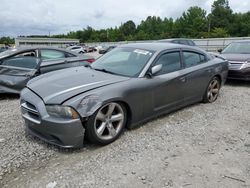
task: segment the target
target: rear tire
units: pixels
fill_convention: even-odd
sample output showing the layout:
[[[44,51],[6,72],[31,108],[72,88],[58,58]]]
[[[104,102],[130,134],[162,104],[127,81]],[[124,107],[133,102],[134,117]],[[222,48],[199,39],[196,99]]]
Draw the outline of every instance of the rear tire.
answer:
[[[218,97],[221,86],[221,84],[219,78],[215,76],[216,77],[213,77],[209,83],[205,93],[203,97],[203,102],[208,103],[213,103]]]
[[[111,143],[117,139],[119,137],[123,130],[125,126],[127,118],[127,114],[126,109],[121,103],[113,102],[105,104],[101,107],[91,116],[87,122],[86,127],[86,136],[88,140],[92,143],[100,145],[106,145]]]

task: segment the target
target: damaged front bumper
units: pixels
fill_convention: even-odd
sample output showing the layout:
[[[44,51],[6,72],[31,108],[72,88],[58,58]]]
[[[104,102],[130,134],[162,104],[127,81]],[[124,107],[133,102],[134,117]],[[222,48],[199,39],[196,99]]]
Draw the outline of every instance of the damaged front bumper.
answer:
[[[22,115],[24,119],[27,132],[49,143],[65,148],[79,148],[83,146],[85,130],[80,119],[65,119],[50,117],[47,113],[45,105],[41,99],[34,93],[30,89],[25,88],[21,94],[21,109]]]

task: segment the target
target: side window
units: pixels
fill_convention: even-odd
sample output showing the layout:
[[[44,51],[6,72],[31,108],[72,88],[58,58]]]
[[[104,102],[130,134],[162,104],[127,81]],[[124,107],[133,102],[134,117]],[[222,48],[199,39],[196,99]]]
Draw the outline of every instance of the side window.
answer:
[[[188,43],[190,46],[195,46],[195,43],[191,40],[189,40]]]
[[[179,44],[180,44],[179,40],[173,40],[172,43]]]
[[[167,74],[168,73],[176,71],[181,69],[181,65],[180,54],[179,52],[172,52],[164,54],[161,56],[160,57],[155,64],[156,65],[162,64],[162,69],[157,75]]]
[[[188,41],[186,40],[181,40],[180,39],[179,44],[189,45]]]
[[[37,55],[36,51],[25,51],[27,52],[23,52],[19,54],[15,55],[15,57],[37,57]]]
[[[49,50],[43,49],[45,50],[41,50],[41,57],[43,60],[50,59],[54,59],[65,58],[65,53],[57,50]]]
[[[193,52],[183,52],[184,61],[186,66],[186,68],[194,66],[205,62],[206,60],[205,56],[201,54]]]
[[[29,56],[24,56],[22,57],[15,57],[7,59],[4,60],[1,65],[8,66],[23,68],[34,69],[36,68],[39,62],[39,59],[35,57]]]

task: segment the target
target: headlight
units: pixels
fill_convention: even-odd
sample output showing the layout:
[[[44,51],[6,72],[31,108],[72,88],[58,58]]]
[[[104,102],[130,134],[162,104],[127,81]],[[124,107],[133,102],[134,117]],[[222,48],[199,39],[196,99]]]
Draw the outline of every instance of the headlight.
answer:
[[[250,61],[246,61],[241,67],[240,69],[250,68]]]
[[[47,106],[46,107],[47,113],[51,116],[59,118],[65,118],[74,119],[78,119],[79,117],[78,113],[72,108],[67,106],[53,105],[49,105]]]

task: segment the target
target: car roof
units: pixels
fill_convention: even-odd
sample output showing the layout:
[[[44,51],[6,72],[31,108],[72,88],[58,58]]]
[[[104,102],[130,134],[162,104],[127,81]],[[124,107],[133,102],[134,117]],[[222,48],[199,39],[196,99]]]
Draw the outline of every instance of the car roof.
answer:
[[[172,43],[163,43],[155,42],[151,42],[149,43],[133,43],[121,45],[120,47],[125,47],[138,48],[147,50],[152,51],[161,51],[171,49],[179,48],[183,48],[187,49],[187,48],[200,51],[202,52],[206,52],[198,47],[185,45]]]

